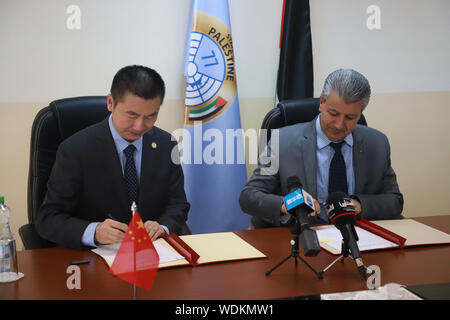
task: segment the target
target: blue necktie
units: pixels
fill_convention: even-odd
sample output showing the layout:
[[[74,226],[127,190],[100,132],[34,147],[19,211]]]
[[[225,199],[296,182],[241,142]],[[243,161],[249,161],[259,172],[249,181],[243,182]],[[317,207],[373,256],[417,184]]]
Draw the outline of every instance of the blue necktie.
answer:
[[[132,202],[138,202],[139,186],[136,168],[134,158],[134,152],[136,151],[136,147],[131,144],[126,148],[124,149],[124,153],[126,157],[126,160],[124,172],[124,176],[126,183],[128,194],[129,202],[131,207]]]
[[[330,164],[329,173],[329,182],[328,193],[339,192],[343,192],[348,195],[348,190],[345,161],[341,152],[341,147],[345,142],[343,141],[338,143],[330,143],[330,145],[334,150],[335,152]]]

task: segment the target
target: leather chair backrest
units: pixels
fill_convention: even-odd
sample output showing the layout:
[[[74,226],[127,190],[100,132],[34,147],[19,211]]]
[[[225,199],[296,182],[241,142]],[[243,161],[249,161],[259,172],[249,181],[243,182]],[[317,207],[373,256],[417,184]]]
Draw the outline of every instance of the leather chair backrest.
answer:
[[[276,129],[293,124],[312,121],[319,113],[320,98],[307,98],[307,99],[289,100],[284,100],[279,102],[276,107],[269,111],[262,122],[261,129],[268,129],[267,136],[267,141],[270,141],[271,129]],[[357,124],[368,125],[364,116],[363,114]]]
[[[67,98],[53,101],[46,107],[39,111],[34,120],[32,127],[30,149],[30,157],[28,181],[28,217],[29,223],[34,223],[37,211],[42,203],[46,193],[48,180],[55,161],[57,150],[61,142],[75,133],[106,118],[110,114],[107,109],[106,96],[88,96],[82,97]]]

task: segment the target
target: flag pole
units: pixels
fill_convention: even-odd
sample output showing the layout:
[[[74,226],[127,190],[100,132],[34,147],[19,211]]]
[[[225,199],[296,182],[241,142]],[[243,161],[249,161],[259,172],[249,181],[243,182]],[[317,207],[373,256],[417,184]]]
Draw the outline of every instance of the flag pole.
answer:
[[[133,219],[136,209],[136,204],[133,200],[131,208],[132,214],[132,219]],[[134,266],[134,271],[136,274],[136,250],[133,250],[134,254],[134,260],[133,258]],[[136,283],[134,283],[133,288],[134,294],[133,296],[135,302],[136,300]],[[133,243],[133,247],[135,245],[134,241]]]

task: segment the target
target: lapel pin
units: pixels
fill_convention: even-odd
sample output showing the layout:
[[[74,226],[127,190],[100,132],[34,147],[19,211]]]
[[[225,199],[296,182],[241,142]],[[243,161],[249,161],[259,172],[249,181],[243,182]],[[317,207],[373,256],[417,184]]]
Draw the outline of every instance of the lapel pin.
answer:
[[[157,148],[157,144],[154,142],[153,141],[151,145],[153,149],[156,149]]]

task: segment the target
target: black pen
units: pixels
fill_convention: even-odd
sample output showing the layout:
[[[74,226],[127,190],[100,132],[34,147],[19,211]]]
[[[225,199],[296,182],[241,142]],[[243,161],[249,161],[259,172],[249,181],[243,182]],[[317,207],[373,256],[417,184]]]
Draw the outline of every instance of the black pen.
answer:
[[[110,213],[108,213],[108,217],[113,220],[117,222],[118,222],[120,221],[116,218]]]
[[[71,261],[69,265],[76,265],[85,264],[89,264],[90,262],[90,260],[88,259],[84,260],[74,261]]]
[[[108,213],[108,217],[113,220],[117,222],[121,222],[116,218],[110,213]],[[118,230],[122,232],[125,232],[123,230],[117,229]]]

